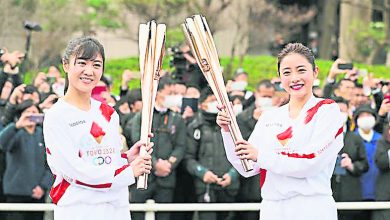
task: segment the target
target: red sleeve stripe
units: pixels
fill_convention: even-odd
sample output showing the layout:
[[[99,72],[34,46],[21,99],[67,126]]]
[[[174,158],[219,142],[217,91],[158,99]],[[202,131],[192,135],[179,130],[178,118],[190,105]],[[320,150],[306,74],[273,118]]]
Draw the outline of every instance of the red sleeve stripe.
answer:
[[[279,153],[281,154],[289,157],[296,158],[312,159],[316,157],[316,155],[315,153],[305,154],[292,153],[284,152]],[[341,134],[342,132],[343,134],[343,127],[341,127],[338,131],[336,135],[335,134],[335,138]],[[326,150],[329,146],[331,144],[327,144],[325,147],[318,151],[319,153],[319,154]]]
[[[307,113],[305,120],[305,122],[303,123],[307,124],[312,120],[314,116],[317,112],[320,107],[325,104],[329,104],[336,103],[333,100],[329,99],[325,99],[319,102],[313,107],[308,110]]]
[[[282,155],[285,155],[289,157],[295,158],[308,159],[312,159],[316,157],[314,153],[306,154],[291,153],[285,152],[281,152]]]
[[[63,196],[70,185],[71,184],[64,179],[63,179],[61,183],[56,186],[51,188],[50,192],[50,196],[54,204],[57,204],[62,197]]]
[[[119,175],[122,171],[129,167],[131,165],[125,165],[123,166],[115,171],[114,177],[115,176]]]
[[[127,154],[123,153],[121,153],[121,158],[127,159]]]
[[[109,188],[111,187],[112,183],[97,184],[95,185],[84,183],[80,181],[76,180],[75,183],[80,185],[85,186],[92,188]]]
[[[51,153],[48,147],[46,147],[46,153],[49,155],[51,155]]]

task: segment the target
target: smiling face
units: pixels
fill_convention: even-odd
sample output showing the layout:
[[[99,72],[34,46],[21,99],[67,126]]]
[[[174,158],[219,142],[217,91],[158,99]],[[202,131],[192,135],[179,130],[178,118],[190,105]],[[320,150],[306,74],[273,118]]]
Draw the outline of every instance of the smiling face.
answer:
[[[69,82],[69,90],[75,90],[81,93],[86,93],[91,94],[92,90],[98,83],[103,73],[103,59],[101,55],[97,53],[96,57],[90,58],[92,59],[87,59],[80,57],[71,56],[69,63],[64,63],[63,66],[68,78]]]
[[[310,97],[312,95],[312,91],[313,83],[316,78],[318,74],[318,67],[313,68],[313,65],[303,56],[297,53],[290,53],[283,58],[280,63],[280,67],[279,71],[281,82],[282,88],[286,90],[290,95],[291,99],[302,99]]]

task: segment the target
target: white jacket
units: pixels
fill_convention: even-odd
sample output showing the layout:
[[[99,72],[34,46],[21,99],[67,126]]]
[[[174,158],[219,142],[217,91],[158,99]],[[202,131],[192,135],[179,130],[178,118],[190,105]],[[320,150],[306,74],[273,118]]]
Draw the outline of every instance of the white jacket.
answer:
[[[248,141],[258,149],[258,157],[253,170],[249,172],[244,171],[239,159],[235,154],[234,149],[235,147],[229,132],[222,132],[227,158],[242,176],[249,177],[260,173],[261,195],[263,199],[270,200],[280,200],[290,198],[299,195],[309,196],[310,195],[332,195],[330,184],[330,179],[333,172],[337,155],[343,145],[343,127],[344,121],[338,106],[334,101],[327,99],[320,99],[312,96],[304,106],[298,117],[294,119],[289,118],[289,104],[285,105],[279,108],[263,112],[256,125]]]
[[[127,161],[126,157],[120,153],[122,148],[121,139],[119,133],[119,116],[112,107],[92,99],[91,100],[91,109],[88,111],[83,111],[69,104],[60,98],[57,103],[46,113],[43,125],[43,130],[47,154],[47,160],[51,170],[55,177],[55,181],[51,190],[50,195],[54,203],[60,206],[71,205],[76,205],[80,203],[92,204],[103,203],[110,203],[116,206],[128,206],[128,185],[134,184],[135,180],[132,170]]]

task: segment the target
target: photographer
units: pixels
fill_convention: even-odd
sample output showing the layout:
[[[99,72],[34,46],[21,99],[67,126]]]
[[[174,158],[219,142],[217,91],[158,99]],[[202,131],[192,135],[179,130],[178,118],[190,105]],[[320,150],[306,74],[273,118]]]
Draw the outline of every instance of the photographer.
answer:
[[[3,116],[5,107],[7,102],[7,101],[9,98],[13,89],[13,85],[11,81],[9,80],[7,80],[4,84],[0,90],[0,119]],[[2,123],[0,123],[0,130],[1,132]]]
[[[6,154],[6,165],[3,182],[3,189],[6,196],[6,202],[11,203],[44,203],[45,192],[51,185],[51,174],[45,162],[45,156],[46,150],[44,144],[41,126],[37,126],[37,122],[33,120],[33,116],[37,115],[40,113],[37,105],[31,100],[26,100],[18,105],[17,109],[18,119],[15,123],[10,123],[0,134],[0,145],[2,149]],[[7,219],[43,220],[43,212],[14,212],[8,214]]]
[[[363,81],[363,85],[364,87],[369,89],[370,95],[371,93],[373,97],[375,102],[376,110],[378,113],[378,119],[375,127],[373,129],[379,133],[382,133],[384,126],[390,121],[388,120],[390,109],[390,97],[389,82],[385,80],[374,78],[373,74],[371,72]]]
[[[10,64],[11,67],[14,68],[19,64],[21,63],[24,57],[24,53],[21,52],[16,50],[11,53],[9,52],[7,48],[2,48],[4,49],[0,49],[0,61],[3,65],[8,64]]]
[[[334,199],[338,202],[351,202],[362,201],[362,197],[360,177],[364,173],[368,171],[368,164],[365,146],[361,138],[357,135],[347,129],[348,123],[348,104],[342,98],[338,98],[334,101],[339,105],[341,111],[345,118],[344,131],[344,145],[338,156],[335,169],[331,179],[331,183]],[[360,211],[339,211],[338,214],[339,220],[354,220],[361,214]]]
[[[6,105],[4,110],[3,115],[1,118],[1,123],[5,126],[14,121],[15,120],[16,110],[17,106],[24,101],[31,99],[34,103],[34,104],[38,104],[39,102],[39,95],[38,90],[32,85],[28,85],[22,84],[20,85],[14,89]]]
[[[383,134],[382,138],[378,141],[377,148],[375,154],[375,163],[379,169],[379,174],[377,179],[376,192],[376,197],[377,201],[390,201],[390,193],[389,189],[390,175],[390,135],[389,124],[386,124],[384,128]],[[390,218],[390,210],[375,210],[373,214],[373,220],[384,220]]]
[[[170,48],[170,50],[173,54],[173,58],[170,62],[170,67],[175,67],[175,71],[172,73],[172,77],[176,80],[181,81],[186,85],[190,84],[194,84],[199,86],[201,90],[207,86],[207,82],[200,69],[197,64],[196,60],[191,53],[190,48],[187,44],[183,44],[180,48],[176,47]]]
[[[324,98],[330,98],[334,99],[336,97],[341,97],[345,100],[350,101],[352,98],[353,94],[353,90],[355,86],[355,82],[357,78],[357,69],[341,69],[343,63],[344,65],[345,63],[346,62],[341,59],[337,59],[332,65],[327,78],[326,83],[324,87]],[[337,76],[342,74],[346,74],[344,78],[337,82],[336,81]]]

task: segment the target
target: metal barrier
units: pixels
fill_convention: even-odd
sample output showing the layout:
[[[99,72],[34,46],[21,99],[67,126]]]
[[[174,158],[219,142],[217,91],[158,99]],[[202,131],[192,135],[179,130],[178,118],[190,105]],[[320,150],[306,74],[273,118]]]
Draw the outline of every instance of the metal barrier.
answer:
[[[129,211],[138,211],[145,212],[145,220],[155,220],[155,212],[201,211],[260,211],[260,203],[191,203],[174,203],[176,204],[168,203],[155,203],[154,200],[149,200],[145,203],[132,203],[129,207]],[[390,202],[338,202],[336,204],[338,210],[379,210],[390,209]],[[55,206],[54,204],[9,203],[0,203],[0,211],[53,211]]]

